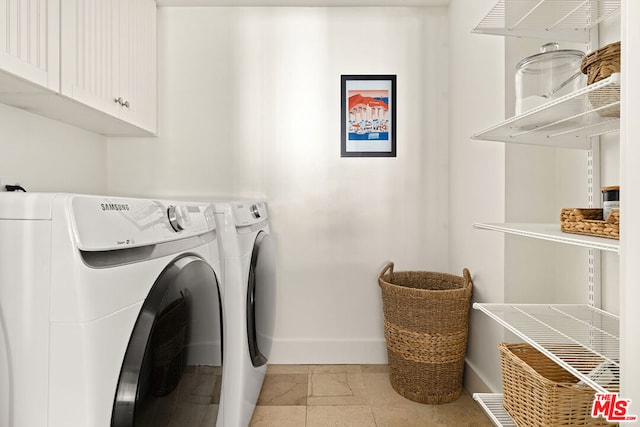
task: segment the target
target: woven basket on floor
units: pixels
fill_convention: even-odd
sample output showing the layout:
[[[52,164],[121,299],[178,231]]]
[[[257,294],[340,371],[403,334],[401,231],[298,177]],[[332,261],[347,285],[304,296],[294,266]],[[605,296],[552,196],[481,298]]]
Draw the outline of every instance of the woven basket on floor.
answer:
[[[506,410],[519,427],[580,426],[615,426],[606,422],[602,417],[596,418],[591,417],[591,411],[596,392],[586,385],[580,384],[577,378],[528,344],[514,344],[500,343],[499,348],[500,352],[504,398],[503,403]]]
[[[382,292],[384,319],[384,329],[390,368],[390,379],[392,387],[401,395],[413,401],[430,404],[448,403],[457,399],[461,394],[468,330],[468,320],[472,287],[472,283],[469,271],[464,268],[464,277],[441,273],[419,271],[393,272],[393,263],[388,263],[380,273],[378,282]]]
[[[612,74],[621,72],[621,44],[619,41],[607,45],[590,53],[582,60],[581,67],[582,72],[587,75],[587,86],[611,76]],[[619,100],[619,96],[615,97],[606,94],[606,90],[599,89],[589,93],[589,100],[594,108],[599,108]],[[620,109],[619,104],[598,111],[598,114],[605,117],[620,117]]]

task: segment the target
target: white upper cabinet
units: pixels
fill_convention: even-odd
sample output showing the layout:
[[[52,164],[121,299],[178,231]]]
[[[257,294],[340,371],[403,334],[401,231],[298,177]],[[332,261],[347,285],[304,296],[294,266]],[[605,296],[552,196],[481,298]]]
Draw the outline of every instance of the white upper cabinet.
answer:
[[[61,6],[61,43],[64,48],[61,52],[61,93],[82,103],[117,117],[120,106],[113,101],[117,94],[118,48],[118,10],[116,2],[109,0],[84,0],[76,2],[67,2]]]
[[[146,136],[155,134],[157,128],[156,41],[156,2],[151,0],[0,0],[0,25],[5,25],[0,32],[0,102],[105,135],[114,136]]]
[[[21,80],[6,79],[7,74],[17,76],[21,79],[41,87],[57,91],[59,87],[59,1],[51,0],[0,0],[0,24],[4,27],[0,34],[0,70],[4,71],[0,83],[0,92],[12,92],[24,90]]]
[[[119,43],[119,49],[118,98],[123,98],[117,102],[121,105],[121,117],[127,121],[155,133],[157,126],[157,71],[156,34],[156,5],[154,0],[120,0]]]
[[[66,96],[153,133],[156,129],[156,5],[154,0],[81,0],[76,2],[63,2],[61,13],[61,93]]]

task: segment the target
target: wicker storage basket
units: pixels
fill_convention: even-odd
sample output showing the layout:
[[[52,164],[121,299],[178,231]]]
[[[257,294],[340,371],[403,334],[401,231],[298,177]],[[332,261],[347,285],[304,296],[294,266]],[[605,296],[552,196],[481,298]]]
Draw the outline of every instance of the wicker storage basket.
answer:
[[[583,60],[581,64],[581,69],[583,73],[587,75],[587,85],[595,83],[612,75],[621,71],[621,42],[619,41],[607,45],[588,54]]]
[[[581,69],[583,73],[587,75],[587,85],[593,84],[610,76],[615,73],[621,73],[621,46],[620,42],[614,42],[594,51],[586,56],[581,63]],[[598,108],[619,100],[619,98],[612,98],[605,93],[605,91],[599,89],[589,94],[589,100],[594,108]],[[620,117],[620,111],[619,104],[599,111],[598,114],[605,117]]]
[[[580,426],[612,426],[617,425],[608,423],[601,417],[597,418],[591,417],[591,411],[596,392],[585,384],[579,384],[578,379],[528,344],[514,344],[500,343],[499,347],[501,363],[504,398],[503,403],[504,407],[519,427]]]
[[[393,263],[388,263],[380,273],[378,282],[382,292],[384,319],[384,329],[390,368],[390,381],[393,388],[401,395],[413,401],[430,404],[441,404],[456,400],[461,394],[468,330],[468,320],[472,290],[472,283],[469,271],[464,269],[464,277],[441,273],[416,271],[400,272],[393,272]]]
[[[567,208],[561,210],[560,217],[560,224],[562,232],[578,234],[583,234],[614,239],[619,239],[620,229],[620,218],[619,209],[612,210],[607,219],[603,219],[603,209],[591,208],[579,209],[581,208]]]

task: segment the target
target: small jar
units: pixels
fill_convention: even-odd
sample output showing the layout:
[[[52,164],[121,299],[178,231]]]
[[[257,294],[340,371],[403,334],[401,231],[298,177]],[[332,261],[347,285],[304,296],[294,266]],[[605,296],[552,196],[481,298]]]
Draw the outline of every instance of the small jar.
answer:
[[[607,220],[608,217],[612,209],[619,209],[619,186],[608,186],[601,189],[603,200],[603,220]]]

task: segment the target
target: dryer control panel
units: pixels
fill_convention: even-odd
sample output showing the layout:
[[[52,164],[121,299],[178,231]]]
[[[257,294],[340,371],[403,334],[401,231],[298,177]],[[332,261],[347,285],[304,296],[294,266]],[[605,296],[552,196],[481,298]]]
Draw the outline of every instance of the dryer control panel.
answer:
[[[242,202],[234,202],[231,204],[235,221],[236,227],[247,226],[262,222],[268,218],[268,214],[265,202],[259,201],[244,201]]]

